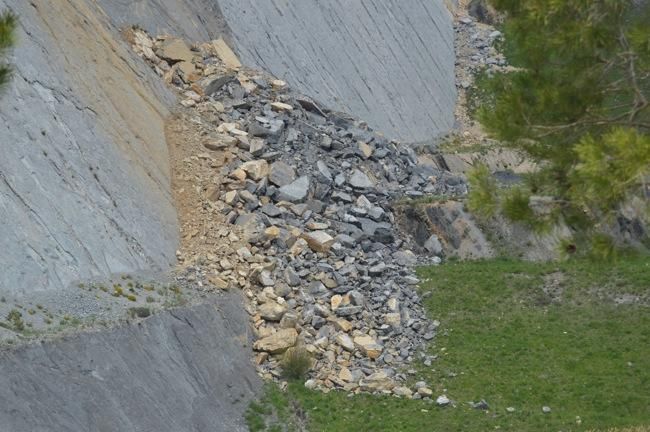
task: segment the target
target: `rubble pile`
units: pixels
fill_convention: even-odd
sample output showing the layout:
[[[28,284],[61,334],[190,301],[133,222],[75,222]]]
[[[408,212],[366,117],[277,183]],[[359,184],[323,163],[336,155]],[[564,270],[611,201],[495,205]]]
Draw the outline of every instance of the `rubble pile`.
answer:
[[[352,116],[331,111],[308,98],[293,92],[285,82],[241,66],[228,46],[220,40],[190,48],[183,40],[167,37],[153,39],[141,30],[132,30],[131,40],[135,48],[182,97],[182,121],[192,132],[193,147],[174,175],[186,181],[182,192],[194,188],[199,198],[191,218],[182,218],[184,243],[178,259],[219,289],[242,289],[249,300],[248,309],[257,334],[254,346],[259,371],[265,378],[281,378],[281,353],[299,344],[312,354],[314,363],[307,387],[390,393],[408,397],[429,397],[430,390],[421,384],[417,389],[404,388],[404,366],[419,357],[428,362],[432,360],[420,352],[423,341],[434,339],[438,323],[427,320],[415,287],[419,282],[412,269],[417,262],[440,263],[439,256],[416,257],[397,229],[392,203],[397,199],[434,194],[459,195],[465,193],[465,182],[432,164],[420,163],[418,155],[408,146],[388,140]]]

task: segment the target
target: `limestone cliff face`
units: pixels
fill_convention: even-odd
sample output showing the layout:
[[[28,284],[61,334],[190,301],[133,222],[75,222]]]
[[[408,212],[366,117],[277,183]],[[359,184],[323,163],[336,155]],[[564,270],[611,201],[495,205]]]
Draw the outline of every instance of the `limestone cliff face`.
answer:
[[[201,15],[216,10],[206,1],[137,1],[43,0],[0,0],[0,10],[11,9],[21,18],[17,45],[10,60],[15,66],[15,76],[0,102],[0,264],[0,292],[27,292],[34,289],[58,289],[75,280],[121,272],[168,267],[174,262],[178,228],[169,185],[168,155],[164,135],[163,122],[174,102],[173,96],[120,38],[119,26],[128,23],[144,23],[156,32],[168,31],[206,39],[220,31],[217,14],[201,21]]]
[[[224,15],[232,31],[236,45],[245,63],[258,66],[286,80],[301,91],[338,110],[354,114],[388,137],[407,142],[425,141],[450,130],[454,121],[453,111],[456,103],[454,37],[451,15],[444,0],[304,0],[298,1],[218,0]]]

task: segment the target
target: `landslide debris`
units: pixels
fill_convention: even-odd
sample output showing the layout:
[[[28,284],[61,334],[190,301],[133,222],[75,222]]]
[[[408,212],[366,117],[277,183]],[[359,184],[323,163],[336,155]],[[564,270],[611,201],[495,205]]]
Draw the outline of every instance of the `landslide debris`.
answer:
[[[412,148],[387,139],[363,122],[343,113],[335,112],[291,90],[284,81],[238,65],[219,41],[192,46],[171,37],[151,38],[142,30],[133,30],[134,49],[148,61],[160,77],[177,89],[181,100],[178,114],[168,121],[167,136],[172,158],[173,186],[180,214],[182,245],[177,257],[190,276],[217,289],[241,289],[248,300],[247,308],[255,330],[258,371],[267,379],[281,379],[281,354],[291,346],[301,345],[313,356],[314,364],[307,386],[322,389],[341,388],[352,392],[368,391],[409,395],[404,389],[405,366],[421,355],[422,342],[434,338],[438,323],[427,320],[415,287],[419,282],[412,269],[419,260],[398,232],[392,204],[397,197],[464,193],[465,184],[433,164],[422,163]],[[169,47],[179,48],[180,55],[171,55]],[[434,255],[429,262],[441,262]],[[412,397],[423,397],[415,390]]]

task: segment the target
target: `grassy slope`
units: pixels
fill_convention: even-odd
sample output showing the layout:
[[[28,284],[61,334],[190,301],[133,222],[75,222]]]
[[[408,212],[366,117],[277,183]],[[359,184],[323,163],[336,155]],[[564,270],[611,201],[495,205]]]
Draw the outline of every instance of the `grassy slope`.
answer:
[[[425,402],[366,396],[349,397],[341,393],[324,394],[308,391],[298,384],[292,385],[286,394],[276,393],[275,398],[296,400],[307,414],[311,431],[465,431],[473,430],[534,431],[581,431],[650,424],[650,307],[650,258],[637,258],[609,265],[580,262],[547,264],[500,261],[449,264],[420,270],[423,291],[432,293],[425,302],[431,317],[442,321],[441,332],[430,350],[440,358],[429,368],[422,367],[415,378],[426,380],[435,390],[436,395],[445,393],[457,403],[455,407],[442,409]],[[636,304],[616,305],[612,298],[619,294],[642,295],[647,306]],[[485,399],[491,408],[487,412],[473,409],[466,402]],[[552,408],[551,414],[542,414],[544,404]],[[506,413],[506,407],[515,407],[515,413]]]

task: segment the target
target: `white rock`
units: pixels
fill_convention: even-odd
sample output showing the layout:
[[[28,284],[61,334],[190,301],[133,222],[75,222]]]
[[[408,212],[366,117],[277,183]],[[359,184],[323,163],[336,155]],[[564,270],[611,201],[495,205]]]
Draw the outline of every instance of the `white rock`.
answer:
[[[271,82],[271,85],[276,89],[282,89],[288,86],[286,82],[282,80],[276,79]]]
[[[212,45],[217,55],[222,61],[227,68],[234,69],[239,69],[241,66],[239,59],[223,39],[219,38],[220,39],[212,41]]]
[[[241,165],[240,169],[242,169],[248,176],[250,178],[255,181],[258,181],[268,176],[269,172],[269,166],[266,160],[260,159],[262,160],[255,160],[247,162]]]
[[[280,321],[286,312],[286,307],[277,303],[277,302],[270,301],[265,303],[259,307],[260,316],[264,319],[268,321]]]
[[[279,102],[274,102],[270,104],[273,110],[281,112],[286,111],[292,111],[293,107],[290,105],[285,103]]]

